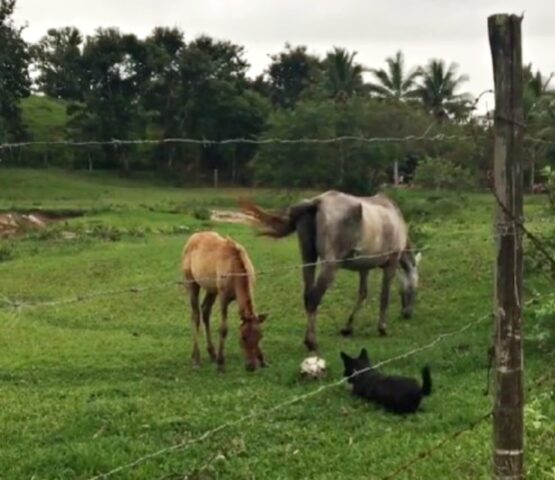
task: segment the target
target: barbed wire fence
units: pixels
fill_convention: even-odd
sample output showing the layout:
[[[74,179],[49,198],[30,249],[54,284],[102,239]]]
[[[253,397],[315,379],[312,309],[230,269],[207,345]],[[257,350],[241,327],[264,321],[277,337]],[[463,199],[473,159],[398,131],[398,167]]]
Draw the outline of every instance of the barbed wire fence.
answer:
[[[281,144],[329,144],[343,142],[380,143],[415,142],[433,142],[471,140],[476,137],[468,136],[439,134],[429,135],[429,128],[421,135],[411,135],[403,137],[380,137],[342,136],[327,138],[264,138],[260,139],[238,138],[218,140],[187,138],[168,138],[164,139],[77,141],[35,141],[0,144],[0,151],[37,146],[59,146],[84,147],[106,145],[120,146],[131,145],[176,144],[225,145],[241,143],[259,145],[274,143]],[[192,439],[186,440],[142,456],[131,462],[118,466],[107,472],[94,476],[91,480],[104,479],[164,455],[188,449],[192,445],[200,443],[226,429],[260,418],[265,417],[294,404],[302,402],[319,394],[324,391],[344,384],[350,378],[343,378],[337,381],[327,383],[307,393],[293,397],[266,409],[257,410],[233,420],[221,424]],[[126,294],[139,294],[171,287],[187,286],[184,280],[162,281],[149,285],[123,287],[115,289],[89,292],[63,299],[33,302],[16,300],[5,295],[0,296],[0,307],[7,308],[16,313],[28,308],[44,308],[68,305],[104,297],[109,297]],[[415,463],[430,458],[452,441],[473,430],[493,415],[491,409],[470,423],[464,428],[451,433],[428,449],[418,453],[415,457],[395,468],[385,479],[395,478],[400,473],[411,470]],[[433,348],[445,339],[462,333],[490,318],[492,314],[486,314],[453,331],[442,333],[431,342],[380,362],[370,368],[376,369],[387,364],[405,359],[424,351]],[[555,259],[550,255],[548,247],[525,227],[522,219],[512,217],[511,225],[505,225],[506,229],[513,230],[500,232],[497,228],[493,234],[494,238],[507,234],[524,235],[530,239],[551,265],[555,267]],[[321,261],[306,264],[285,265],[259,271],[257,276],[274,275],[279,272],[297,270],[309,265],[319,266],[330,261]],[[523,141],[555,146],[555,142],[547,139],[526,136]],[[494,195],[502,210],[506,208],[494,191]],[[378,256],[360,256],[351,260],[374,258]],[[417,249],[423,252],[431,247]]]

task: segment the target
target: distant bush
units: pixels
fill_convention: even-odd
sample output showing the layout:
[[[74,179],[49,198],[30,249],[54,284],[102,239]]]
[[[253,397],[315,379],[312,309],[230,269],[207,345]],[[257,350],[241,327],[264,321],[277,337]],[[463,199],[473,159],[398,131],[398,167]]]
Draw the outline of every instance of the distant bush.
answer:
[[[196,219],[202,221],[206,221],[210,220],[211,216],[211,214],[209,210],[205,208],[203,208],[197,207],[199,208],[195,208],[192,212],[192,216]]]
[[[476,186],[476,180],[470,171],[447,160],[434,157],[428,157],[419,163],[415,171],[414,180],[416,184],[424,188],[447,189],[455,189],[460,190],[471,189]]]

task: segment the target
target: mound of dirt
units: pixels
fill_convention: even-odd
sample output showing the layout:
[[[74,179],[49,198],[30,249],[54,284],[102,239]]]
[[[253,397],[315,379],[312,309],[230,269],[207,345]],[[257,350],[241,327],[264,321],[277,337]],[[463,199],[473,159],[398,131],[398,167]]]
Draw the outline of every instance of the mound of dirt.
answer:
[[[39,230],[45,228],[49,220],[47,216],[37,213],[23,214],[15,212],[10,213],[4,213],[0,214],[0,237],[5,237],[14,235],[32,230]]]
[[[250,224],[251,218],[247,215],[243,214],[242,212],[229,210],[211,210],[211,221],[230,223]]]

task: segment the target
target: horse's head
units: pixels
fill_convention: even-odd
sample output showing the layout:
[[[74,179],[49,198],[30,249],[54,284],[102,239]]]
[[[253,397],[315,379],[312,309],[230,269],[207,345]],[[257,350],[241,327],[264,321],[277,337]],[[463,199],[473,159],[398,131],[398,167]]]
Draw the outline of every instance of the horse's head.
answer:
[[[241,318],[240,333],[240,343],[246,358],[246,368],[248,371],[252,371],[256,370],[257,366],[263,367],[265,366],[264,357],[259,345],[263,335],[261,326],[268,315],[260,314]]]
[[[401,293],[402,313],[403,317],[408,318],[412,316],[414,306],[416,298],[419,276],[418,271],[418,266],[423,255],[419,252],[413,255],[413,251],[407,249],[401,254],[400,263],[401,268],[399,274],[401,285]]]

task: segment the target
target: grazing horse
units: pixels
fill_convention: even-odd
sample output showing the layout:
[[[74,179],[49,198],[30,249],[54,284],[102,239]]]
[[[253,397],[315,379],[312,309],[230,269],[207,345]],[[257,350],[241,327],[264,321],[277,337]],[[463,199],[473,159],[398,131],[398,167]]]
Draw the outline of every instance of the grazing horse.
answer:
[[[182,261],[182,270],[188,290],[192,309],[193,349],[192,358],[194,367],[200,365],[200,356],[198,340],[201,312],[206,334],[207,351],[213,361],[217,361],[218,369],[223,372],[225,363],[224,348],[228,330],[227,320],[228,306],[233,300],[237,300],[240,318],[240,343],[246,359],[246,369],[253,372],[258,366],[265,367],[264,357],[259,345],[262,335],[261,326],[267,315],[256,315],[253,300],[253,293],[255,274],[252,263],[244,248],[229,238],[225,238],[214,232],[200,232],[192,235],[187,242],[183,250]],[[217,356],[212,342],[210,330],[210,315],[215,298],[219,296],[221,312],[220,341]],[[207,291],[200,310],[199,299],[201,288]]]
[[[352,335],[355,316],[367,296],[367,281],[369,270],[381,267],[383,273],[378,330],[381,335],[386,334],[391,281],[400,265],[402,312],[405,317],[411,317],[415,300],[418,277],[417,265],[421,254],[413,255],[409,245],[408,228],[398,207],[388,198],[381,194],[369,197],[358,197],[335,191],[329,191],[320,195],[293,205],[282,215],[268,213],[250,202],[242,202],[243,211],[253,217],[262,234],[276,238],[281,238],[297,231],[303,264],[304,302],[307,315],[307,325],[305,344],[309,350],[317,350],[316,333],[316,312],[324,294],[333,282],[337,269],[342,268],[359,272],[359,289],[357,301],[341,333],[346,336]],[[316,267],[320,263],[320,272],[316,280]]]

